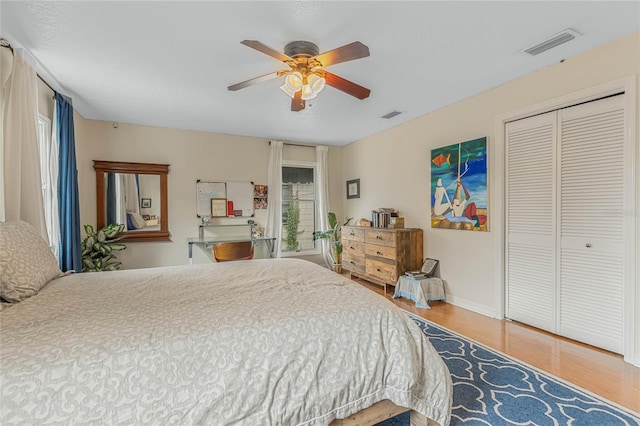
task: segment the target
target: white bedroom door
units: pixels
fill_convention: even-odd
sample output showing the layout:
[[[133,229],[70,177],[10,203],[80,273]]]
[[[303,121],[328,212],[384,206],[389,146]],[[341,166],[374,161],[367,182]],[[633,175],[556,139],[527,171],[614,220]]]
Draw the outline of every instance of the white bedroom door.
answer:
[[[625,239],[634,237],[625,233],[625,212],[632,208],[627,199],[632,190],[633,178],[629,167],[624,167],[630,153],[626,150],[624,96],[620,95],[508,123],[506,127],[507,158],[506,177],[506,316],[511,319],[618,353],[623,353],[625,260]]]

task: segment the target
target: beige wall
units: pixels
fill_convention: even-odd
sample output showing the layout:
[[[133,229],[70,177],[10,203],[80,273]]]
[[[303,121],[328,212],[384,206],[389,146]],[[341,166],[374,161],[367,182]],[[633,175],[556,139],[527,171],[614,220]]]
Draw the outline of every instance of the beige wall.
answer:
[[[399,209],[405,217],[406,226],[424,229],[424,256],[440,259],[442,278],[447,281],[447,298],[451,302],[488,315],[499,313],[495,292],[499,260],[495,249],[501,245],[496,230],[503,226],[491,211],[491,206],[496,204],[495,193],[490,190],[502,185],[503,179],[492,171],[499,160],[491,149],[495,138],[496,117],[502,114],[610,81],[640,73],[640,33],[635,33],[498,87],[346,146],[344,150],[344,179],[361,178],[361,198],[345,201],[344,215],[369,218],[371,208],[392,207]],[[490,232],[483,233],[430,228],[430,149],[485,136],[489,139],[489,208]]]
[[[196,217],[196,180],[252,181],[256,184],[267,184],[269,146],[266,139],[134,125],[120,124],[115,128],[113,123],[84,119],[76,113],[75,119],[77,163],[78,167],[81,223],[95,225],[96,215],[95,173],[92,160],[103,160],[170,164],[170,171],[168,181],[169,227],[172,237],[172,242],[154,243],[128,243],[125,251],[118,254],[124,269],[184,264],[188,263],[187,238],[198,236],[198,221]],[[331,189],[338,187],[334,180],[341,179],[342,159],[341,148],[330,148]],[[315,161],[315,149],[285,146],[283,158]],[[194,247],[194,263],[209,262],[208,258],[198,249]],[[254,220],[264,226],[267,210],[257,210]],[[332,193],[331,205],[342,207],[342,200]],[[228,219],[233,223],[245,223],[246,219]]]

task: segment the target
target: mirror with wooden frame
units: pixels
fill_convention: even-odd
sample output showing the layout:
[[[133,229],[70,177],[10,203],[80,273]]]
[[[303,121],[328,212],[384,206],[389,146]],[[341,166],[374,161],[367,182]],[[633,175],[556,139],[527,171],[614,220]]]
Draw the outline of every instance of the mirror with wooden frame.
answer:
[[[94,168],[96,175],[97,223],[98,229],[110,224],[125,224],[125,231],[121,232],[126,237],[124,242],[163,241],[171,240],[168,228],[168,208],[167,185],[169,165],[159,164],[103,161],[94,160]]]

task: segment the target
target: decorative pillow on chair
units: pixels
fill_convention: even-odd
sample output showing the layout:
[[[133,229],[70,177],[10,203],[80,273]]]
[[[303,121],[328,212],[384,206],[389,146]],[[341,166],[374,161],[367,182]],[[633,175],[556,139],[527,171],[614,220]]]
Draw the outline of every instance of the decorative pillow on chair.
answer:
[[[23,221],[0,223],[0,297],[8,302],[19,302],[34,295],[53,279],[64,275],[59,268],[58,262],[49,247],[32,225]]]

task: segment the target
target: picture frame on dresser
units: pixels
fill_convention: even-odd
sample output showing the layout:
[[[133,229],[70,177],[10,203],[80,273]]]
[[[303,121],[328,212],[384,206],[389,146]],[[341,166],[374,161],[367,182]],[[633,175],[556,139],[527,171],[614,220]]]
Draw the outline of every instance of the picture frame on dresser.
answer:
[[[347,198],[348,199],[360,198],[360,179],[352,179],[354,180],[349,180],[346,182],[346,186]]]

